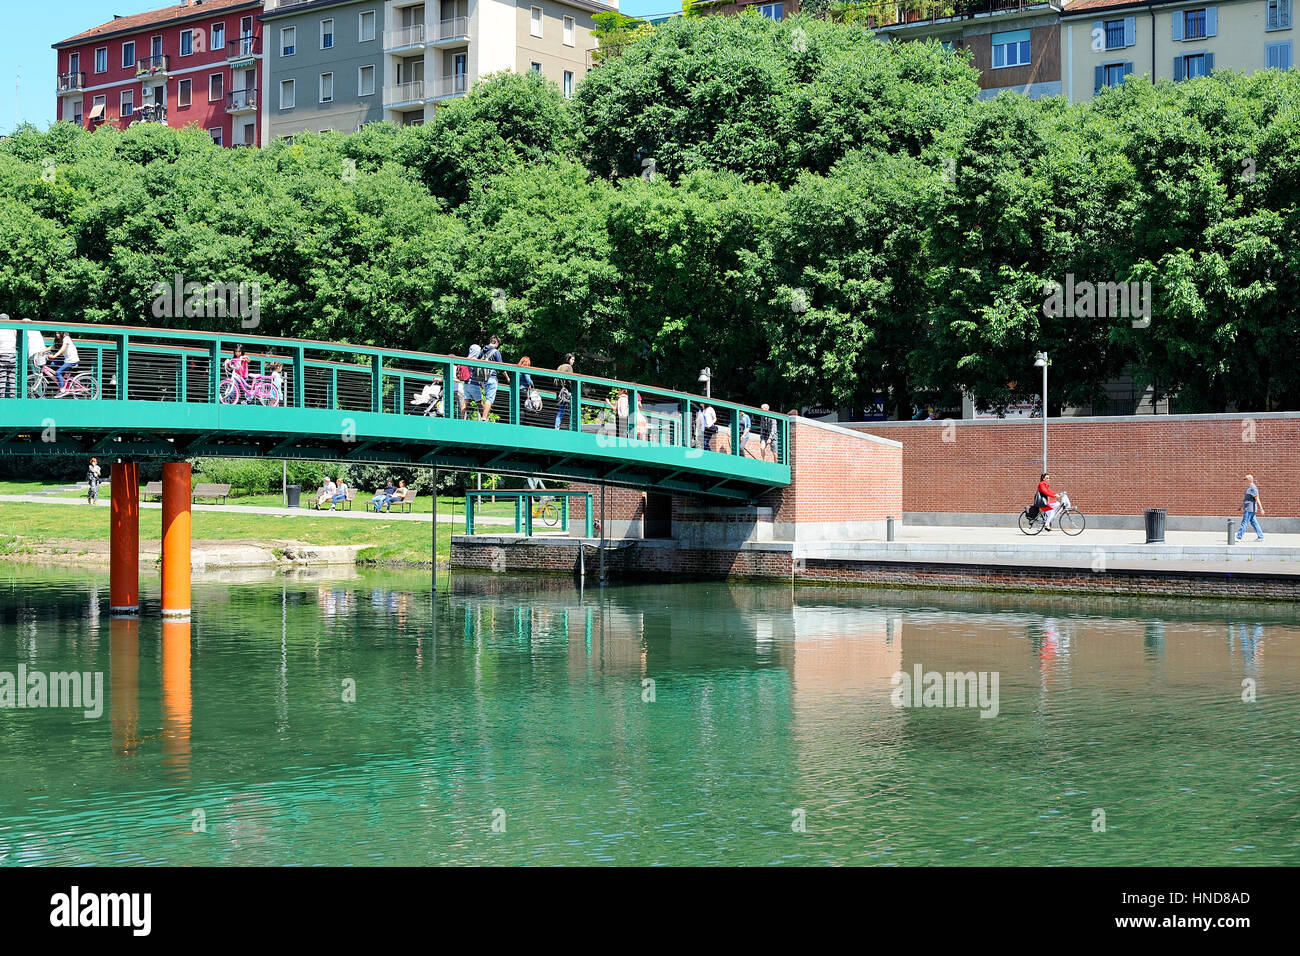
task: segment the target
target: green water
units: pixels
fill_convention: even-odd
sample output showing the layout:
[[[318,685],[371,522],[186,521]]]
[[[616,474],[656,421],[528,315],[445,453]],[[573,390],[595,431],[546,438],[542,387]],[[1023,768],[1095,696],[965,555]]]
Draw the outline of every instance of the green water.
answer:
[[[326,578],[243,577],[195,584],[193,627],[164,633],[146,580],[145,614],[136,626],[108,621],[106,575],[0,565],[0,672],[102,671],[107,702],[96,720],[70,709],[0,709],[0,864],[592,864],[1300,864],[1300,606],[1091,600],[697,584],[586,588],[555,580],[459,576],[433,601],[426,573],[368,573]],[[922,669],[998,673],[998,716],[984,719],[976,707],[893,707],[891,676]]]

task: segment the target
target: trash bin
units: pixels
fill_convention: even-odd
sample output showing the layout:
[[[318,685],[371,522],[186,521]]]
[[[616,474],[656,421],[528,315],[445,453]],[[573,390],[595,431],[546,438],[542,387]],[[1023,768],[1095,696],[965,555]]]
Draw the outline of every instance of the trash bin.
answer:
[[[1146,536],[1146,543],[1164,543],[1164,538],[1167,509],[1146,509],[1144,513]]]
[[[301,488],[297,485],[287,485],[286,489],[287,501],[287,507],[291,509],[296,509],[300,507],[300,496]]]

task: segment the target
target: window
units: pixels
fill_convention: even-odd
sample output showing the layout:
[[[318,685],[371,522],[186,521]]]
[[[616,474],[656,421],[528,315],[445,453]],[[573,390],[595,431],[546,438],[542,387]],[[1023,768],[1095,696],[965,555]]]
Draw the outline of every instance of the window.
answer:
[[[1116,62],[1097,66],[1094,70],[1094,94],[1099,93],[1102,88],[1108,86],[1122,86],[1125,77],[1134,71],[1132,62]]]
[[[1029,65],[1031,61],[1030,54],[1030,30],[992,34],[992,68],[1000,68]]]
[[[533,60],[530,64],[530,69],[532,72],[540,74],[542,71],[542,63]]]
[[[334,44],[334,20],[330,18],[320,20],[320,49],[324,50],[333,48]]]
[[[541,7],[536,6],[532,6],[530,10],[530,32],[531,36],[539,38],[543,36],[543,11]]]
[[[134,112],[134,90],[126,90],[121,93],[120,100],[120,116],[124,118],[132,116]]]
[[[375,90],[375,65],[367,65],[359,67],[358,76],[358,96],[364,96],[374,95]]]
[[[80,70],[80,54],[75,52],[70,54],[68,64],[69,68],[68,72],[74,74],[78,73]]]
[[[209,102],[216,102],[224,99],[224,73],[210,74],[209,83]]]
[[[1213,68],[1213,53],[1200,52],[1174,57],[1174,77],[1176,81],[1208,75]]]
[[[89,118],[92,121],[103,121],[106,109],[106,95],[101,94],[93,96],[92,105],[92,109]]]
[[[83,113],[82,101],[78,99],[79,100],[74,101],[72,107],[72,121],[78,125],[82,125],[84,120]]]
[[[285,79],[280,82],[280,109],[291,109],[295,107],[296,96],[295,83],[295,79]]]
[[[322,103],[328,103],[333,101],[333,72],[321,74],[319,80],[319,101]]]
[[[1281,70],[1291,69],[1292,63],[1292,45],[1291,41],[1266,44],[1266,68],[1273,68]]]
[[[215,146],[223,146],[223,129],[219,127],[217,128],[211,128],[208,130]]]
[[[566,69],[563,73],[563,95],[567,98],[571,98],[573,94],[574,73]]]
[[[136,66],[135,43],[132,41],[122,43],[122,68],[133,68]]]
[[[107,71],[108,51],[107,47],[96,48],[94,55],[94,73],[103,73]]]
[[[163,39],[161,35],[156,35],[151,37],[150,46],[150,57],[161,57],[163,53]]]
[[[1172,40],[1177,41],[1200,39],[1215,36],[1217,32],[1217,7],[1208,6],[1203,8],[1176,11],[1172,17]]]
[[[222,51],[226,45],[225,32],[225,27],[224,23],[216,23],[211,26],[211,38],[210,49],[214,52]]]
[[[1290,29],[1291,25],[1291,0],[1267,0],[1266,7],[1266,18],[1265,31]]]
[[[192,100],[192,79],[181,79],[178,83],[177,104],[179,108],[187,108],[191,106]]]
[[[194,31],[191,29],[181,30],[180,37],[180,57],[192,55],[194,51]]]
[[[565,16],[563,19],[563,44],[571,47],[576,45],[575,34],[576,29],[575,18],[571,16]]]
[[[366,11],[359,14],[358,33],[358,38],[359,42],[373,41],[376,37],[376,11]]]
[[[758,6],[758,11],[760,15],[773,20],[779,20],[783,18],[783,3],[771,3],[769,4],[763,4]]]
[[[1105,21],[1104,27],[1105,37],[1105,48],[1108,50],[1119,48],[1125,46],[1125,33],[1123,20],[1113,20],[1109,21]]]
[[[296,36],[296,27],[286,27],[281,29],[281,56],[291,56],[295,54]]]

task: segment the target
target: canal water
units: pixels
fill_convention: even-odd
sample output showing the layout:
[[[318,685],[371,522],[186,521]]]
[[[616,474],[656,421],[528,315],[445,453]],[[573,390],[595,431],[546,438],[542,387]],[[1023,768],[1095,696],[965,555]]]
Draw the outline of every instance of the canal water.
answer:
[[[327,578],[256,575],[195,582],[192,625],[162,625],[153,591],[138,622],[108,619],[106,575],[0,564],[0,864],[1109,864],[1300,864],[1300,606],[752,586],[711,583],[577,588],[567,580],[456,575],[434,599],[426,572],[348,572]],[[97,708],[35,706],[32,678],[79,671],[103,682]]]

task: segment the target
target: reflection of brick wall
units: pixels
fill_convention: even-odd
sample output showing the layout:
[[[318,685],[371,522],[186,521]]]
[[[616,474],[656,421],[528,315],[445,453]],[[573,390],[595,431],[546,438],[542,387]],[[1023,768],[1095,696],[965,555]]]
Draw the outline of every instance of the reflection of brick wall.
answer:
[[[1268,516],[1300,517],[1300,413],[1278,413],[1254,417],[1231,415],[1049,420],[1048,460],[1054,488],[1063,489],[1086,514],[1139,515],[1145,507],[1165,507],[1171,515],[1239,515],[1246,472],[1255,475]],[[903,507],[907,512],[1014,513],[1030,503],[1041,469],[1041,420],[989,422],[870,423],[870,432],[902,442]]]

